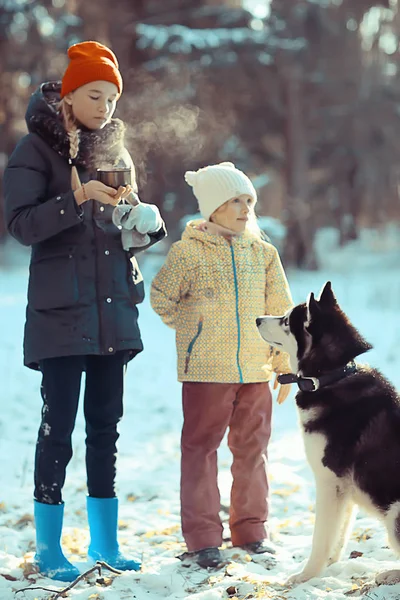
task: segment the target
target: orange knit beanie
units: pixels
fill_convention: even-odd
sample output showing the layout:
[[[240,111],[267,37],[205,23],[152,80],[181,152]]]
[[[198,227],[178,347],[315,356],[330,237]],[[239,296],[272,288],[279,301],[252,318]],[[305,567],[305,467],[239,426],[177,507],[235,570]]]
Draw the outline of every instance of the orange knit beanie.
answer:
[[[62,79],[61,98],[85,84],[95,81],[107,81],[116,85],[118,89],[118,93],[121,94],[123,85],[118,62],[114,53],[108,48],[100,43],[93,41],[86,41],[71,46],[68,50],[68,56],[70,61]]]

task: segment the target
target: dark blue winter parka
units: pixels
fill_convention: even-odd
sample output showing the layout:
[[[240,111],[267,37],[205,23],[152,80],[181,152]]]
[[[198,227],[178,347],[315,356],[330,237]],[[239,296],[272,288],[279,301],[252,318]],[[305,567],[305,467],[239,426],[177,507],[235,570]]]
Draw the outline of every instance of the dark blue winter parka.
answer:
[[[32,97],[25,117],[29,133],[21,139],[10,158],[4,177],[6,223],[9,231],[21,244],[31,247],[31,256],[24,344],[24,364],[37,370],[40,359],[73,355],[109,355],[125,349],[127,361],[143,349],[138,322],[137,304],[144,300],[143,280],[134,254],[136,250],[124,251],[121,240],[121,232],[112,222],[113,206],[90,200],[81,206],[77,205],[71,187],[71,166],[69,162],[69,141],[57,111],[57,104],[60,98],[60,83],[54,82],[42,85]],[[118,119],[113,119],[101,130],[81,130],[79,152],[75,161],[81,181],[85,183],[96,177],[96,169],[106,165],[125,166],[131,162],[124,145],[124,124]],[[163,238],[166,232],[163,226],[157,233],[150,234],[151,244]]]

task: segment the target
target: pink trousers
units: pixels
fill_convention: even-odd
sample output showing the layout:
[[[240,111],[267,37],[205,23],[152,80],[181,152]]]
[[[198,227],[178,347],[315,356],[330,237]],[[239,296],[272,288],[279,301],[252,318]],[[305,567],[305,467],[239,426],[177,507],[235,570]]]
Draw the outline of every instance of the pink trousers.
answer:
[[[271,431],[272,398],[268,383],[230,384],[185,382],[182,389],[184,421],[181,442],[181,514],[183,535],[189,551],[196,551],[203,548],[221,545],[223,527],[219,516],[220,506],[220,495],[217,482],[217,450],[229,426],[228,444],[233,456],[231,470],[233,478],[229,521],[232,545],[239,546],[268,537],[265,525],[268,515],[267,449]]]

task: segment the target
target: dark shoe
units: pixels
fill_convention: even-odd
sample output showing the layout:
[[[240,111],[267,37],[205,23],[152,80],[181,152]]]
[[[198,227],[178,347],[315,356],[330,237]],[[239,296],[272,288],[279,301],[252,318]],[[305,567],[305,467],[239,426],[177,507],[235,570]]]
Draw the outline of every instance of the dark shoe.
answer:
[[[246,551],[253,554],[261,554],[268,553],[273,555],[276,554],[276,549],[272,543],[267,539],[263,539],[258,541],[249,543],[243,546]]]
[[[208,548],[205,548],[195,553],[195,559],[198,565],[203,568],[216,567],[221,563],[222,559],[221,553],[217,547],[212,547]]]

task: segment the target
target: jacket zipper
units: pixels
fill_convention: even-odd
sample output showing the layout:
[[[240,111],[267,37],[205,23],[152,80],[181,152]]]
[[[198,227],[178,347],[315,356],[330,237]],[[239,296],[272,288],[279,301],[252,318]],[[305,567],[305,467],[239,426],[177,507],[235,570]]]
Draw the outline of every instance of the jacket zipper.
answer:
[[[239,306],[238,287],[236,266],[235,261],[234,250],[232,245],[230,245],[232,261],[233,268],[234,282],[235,288],[236,310],[236,316],[238,335],[237,355],[236,356],[237,361],[237,365],[239,373],[240,383],[243,383],[243,376],[239,361],[241,342],[240,327]]]
[[[90,199],[87,204],[90,210],[90,222],[92,227],[95,253],[95,282],[96,296],[98,319],[98,336],[99,350],[100,354],[105,354],[104,347],[104,319],[102,314],[103,308],[101,301],[99,278],[99,231],[95,222],[94,210],[95,208],[93,199]]]
[[[193,347],[194,345],[201,333],[203,325],[203,316],[201,316],[198,323],[198,327],[197,331],[195,335],[189,344],[186,354],[185,363],[185,367],[184,371],[185,375],[188,372],[189,364]]]

